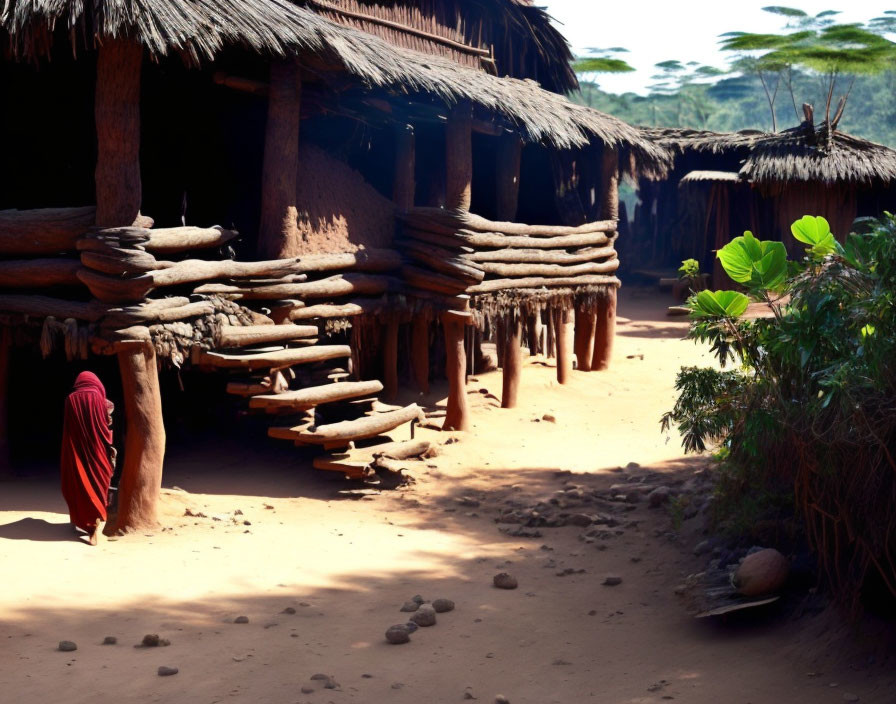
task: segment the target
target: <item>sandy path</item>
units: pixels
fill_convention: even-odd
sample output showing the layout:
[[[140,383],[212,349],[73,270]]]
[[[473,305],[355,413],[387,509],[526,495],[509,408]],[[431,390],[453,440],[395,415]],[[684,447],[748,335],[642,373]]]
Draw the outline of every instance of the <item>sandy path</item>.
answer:
[[[612,373],[576,374],[572,387],[559,388],[552,369],[530,359],[524,372],[520,409],[505,411],[478,389],[500,393],[500,374],[484,374],[471,383],[476,425],[426,466],[416,465],[417,484],[407,491],[344,493],[344,484],[314,471],[290,448],[268,445],[253,455],[239,438],[222,439],[216,451],[179,452],[166,467],[165,529],[112,542],[95,551],[69,539],[63,503],[50,479],[7,483],[0,490],[0,702],[397,702],[456,702],[468,693],[486,703],[502,692],[513,704],[573,703],[642,704],[667,701],[750,704],[841,702],[853,695],[863,702],[893,702],[892,676],[862,661],[819,657],[818,648],[804,648],[795,626],[774,618],[725,626],[692,620],[679,606],[672,587],[701,565],[689,550],[698,537],[699,518],[688,521],[677,543],[655,533],[671,530],[668,512],[641,505],[623,516],[622,534],[589,545],[579,539],[582,527],[540,528],[541,538],[513,537],[499,531],[494,519],[509,500],[528,506],[571,483],[604,489],[625,475],[610,470],[631,462],[686,478],[703,465],[659,433],[658,418],[674,399],[672,385],[677,367],[707,359],[701,349],[680,339],[686,324],[663,317],[657,303],[625,297]],[[402,647],[383,642],[385,627],[407,620],[397,609],[413,595],[453,598],[458,607]],[[505,592],[490,587],[493,574],[508,570],[519,579],[520,589]],[[133,648],[145,633],[158,633],[172,644],[159,649]],[[338,690],[308,679],[317,672],[334,676]],[[79,643],[73,654],[54,650],[62,638]],[[163,678],[155,673],[159,665],[177,666],[179,675]],[[608,572],[624,578],[616,588],[600,585]],[[98,645],[107,634],[118,637],[118,646]],[[238,614],[250,617],[245,626],[232,623]],[[556,424],[539,420],[545,412],[556,416]],[[448,436],[420,431],[440,443]]]

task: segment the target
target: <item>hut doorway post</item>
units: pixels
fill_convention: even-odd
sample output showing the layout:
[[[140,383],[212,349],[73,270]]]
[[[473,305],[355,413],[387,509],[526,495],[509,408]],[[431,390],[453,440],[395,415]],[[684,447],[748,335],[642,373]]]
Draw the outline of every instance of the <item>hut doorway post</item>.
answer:
[[[553,311],[553,325],[555,337],[556,351],[557,382],[564,385],[570,381],[572,374],[573,322],[573,312],[571,308],[564,306]]]
[[[601,297],[597,305],[593,354],[591,364],[591,371],[605,371],[609,366],[612,355],[616,324],[617,290],[615,286],[611,286],[605,296]],[[601,185],[601,206],[600,219],[617,220],[619,216],[618,169],[618,152],[608,145],[604,145],[602,156]]]
[[[428,394],[430,389],[429,368],[429,348],[430,318],[426,312],[421,311],[414,316],[412,324],[411,357],[411,363],[415,381],[419,391],[424,394]]]
[[[446,372],[449,383],[449,390],[445,420],[443,424],[443,430],[452,430],[467,431],[470,426],[470,416],[465,386],[466,378],[466,357],[464,345],[465,327],[472,315],[467,311],[445,311],[441,316],[445,338],[446,360]]]
[[[579,305],[575,308],[574,321],[574,352],[577,362],[577,368],[581,371],[590,371],[594,352],[596,320],[595,313]]]
[[[518,314],[512,312],[506,316],[502,328],[504,338],[502,368],[502,395],[501,408],[516,408],[518,401],[518,393],[522,369],[522,320]]]
[[[412,125],[400,125],[395,128],[395,159],[393,185],[393,200],[399,212],[407,212],[413,208],[415,200],[415,133]]]
[[[158,525],[157,508],[161,484],[166,439],[162,416],[161,400],[155,351],[150,341],[131,341],[123,343],[118,353],[125,406],[125,416],[127,425],[124,464],[119,490],[119,509],[113,530],[128,532]]]
[[[472,188],[472,105],[465,101],[458,104],[450,111],[446,126],[446,208],[466,211],[470,211]]]
[[[140,148],[140,95],[143,48],[138,42],[124,39],[105,39],[100,48],[97,60],[95,98],[95,123],[97,138],[97,161],[95,171],[96,203],[96,224],[105,227],[128,226],[135,222],[140,210],[142,191],[139,154]]]
[[[258,253],[264,259],[275,259],[288,257],[292,254],[298,237],[297,222],[297,181],[301,92],[301,74],[297,61],[288,59],[272,62],[270,69],[270,87],[266,125],[262,175],[261,216],[258,239]]]

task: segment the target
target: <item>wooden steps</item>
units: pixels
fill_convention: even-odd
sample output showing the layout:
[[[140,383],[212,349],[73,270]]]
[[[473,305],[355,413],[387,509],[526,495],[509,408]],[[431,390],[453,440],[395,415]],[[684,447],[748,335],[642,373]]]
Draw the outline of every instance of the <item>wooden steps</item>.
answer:
[[[308,347],[279,349],[274,351],[251,353],[231,354],[201,351],[198,360],[199,364],[224,369],[260,369],[264,368],[273,369],[343,357],[350,357],[352,351],[348,345],[318,345]]]
[[[250,399],[250,408],[287,408],[295,410],[304,410],[322,404],[331,403],[378,393],[383,389],[382,383],[376,380],[356,382],[336,382],[282,393],[257,395]]]
[[[298,426],[291,428],[269,428],[269,436],[292,439],[305,444],[317,444],[336,447],[355,441],[373,437],[411,421],[424,419],[423,411],[415,403],[397,411],[369,415],[353,420],[318,426]]]
[[[318,337],[318,328],[314,325],[281,324],[277,325],[221,326],[217,334],[216,343],[218,347],[227,348],[242,348],[255,345],[279,342],[285,342]]]

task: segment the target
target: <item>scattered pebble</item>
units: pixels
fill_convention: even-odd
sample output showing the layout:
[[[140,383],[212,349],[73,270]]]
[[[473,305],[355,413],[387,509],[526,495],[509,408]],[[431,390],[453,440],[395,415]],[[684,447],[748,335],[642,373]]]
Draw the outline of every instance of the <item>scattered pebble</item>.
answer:
[[[516,589],[518,586],[518,582],[516,578],[508,573],[503,572],[494,576],[493,581],[494,586],[501,589]]]
[[[416,612],[421,604],[417,602],[412,600],[413,601],[408,601],[403,604],[400,610],[402,612]]]
[[[307,685],[301,687],[301,692],[304,694],[310,694],[314,692],[315,690],[314,688]]]
[[[389,627],[385,633],[385,637],[388,642],[392,644],[403,644],[410,641],[410,633],[408,628],[404,625],[394,625]]]
[[[509,700],[503,695],[500,694],[495,696],[494,704],[510,704]]]
[[[293,607],[287,607],[280,613],[289,614],[296,614],[296,609]]]
[[[668,487],[662,486],[654,489],[648,494],[648,502],[650,508],[657,508],[670,501],[671,490]]]
[[[160,666],[157,671],[159,676],[170,676],[178,674],[179,670],[177,667],[165,666]]]
[[[420,595],[419,594],[412,597],[411,600],[419,605],[425,603],[425,599]]]
[[[145,634],[139,647],[162,647],[170,645],[170,641],[162,638],[157,634]]]
[[[699,556],[709,552],[710,548],[710,544],[709,540],[703,540],[694,547],[693,552],[694,556]]]
[[[455,603],[451,600],[443,598],[439,598],[432,601],[432,606],[437,613],[442,613],[452,611],[455,607]]]
[[[548,422],[555,423],[557,422],[556,417],[552,414],[545,414],[542,416],[542,420]]]
[[[249,619],[247,616],[243,615],[235,618],[234,621],[235,624],[247,624],[249,623]]]
[[[425,627],[436,625],[436,612],[432,605],[426,604],[422,604],[419,608],[411,617],[411,621],[415,622],[418,626]]]
[[[616,586],[622,583],[622,577],[615,575],[607,575],[604,580],[602,584],[606,586]]]
[[[117,644],[117,638],[114,636],[106,636],[103,641],[101,645],[113,645]]]
[[[338,689],[339,685],[338,684],[333,676],[321,673],[317,673],[313,675],[309,678],[313,681],[322,681],[325,689]]]
[[[58,642],[58,650],[64,652],[71,652],[77,650],[77,646],[75,642],[66,640]]]
[[[414,633],[419,627],[416,623],[412,621],[408,621],[405,625],[409,633]]]

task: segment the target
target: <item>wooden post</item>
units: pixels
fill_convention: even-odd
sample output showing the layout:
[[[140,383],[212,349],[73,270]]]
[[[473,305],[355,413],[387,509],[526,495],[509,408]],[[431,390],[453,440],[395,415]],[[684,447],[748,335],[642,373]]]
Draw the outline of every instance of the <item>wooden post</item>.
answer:
[[[513,221],[517,216],[519,190],[522,143],[519,135],[515,133],[508,133],[501,136],[497,153],[496,185],[496,219],[500,221]]]
[[[533,357],[538,355],[542,349],[541,341],[542,335],[542,326],[540,313],[536,312],[528,316],[527,321],[527,332],[529,355]]]
[[[594,313],[576,308],[575,313],[574,346],[574,350],[577,361],[577,368],[581,371],[590,371],[595,341],[595,331],[596,319]]]
[[[558,383],[565,384],[569,382],[572,374],[572,357],[574,316],[571,308],[565,307],[555,311],[554,323],[556,339],[556,354],[557,376]]]
[[[598,304],[595,344],[591,367],[591,371],[600,371],[608,369],[612,356],[616,325],[617,287],[610,287],[606,295]]]
[[[261,219],[258,238],[258,252],[262,259],[285,258],[295,253],[295,240],[298,235],[297,226],[297,180],[301,91],[301,77],[299,68],[295,60],[274,61],[270,68],[270,86],[263,161],[261,203]]]
[[[7,477],[12,475],[9,456],[8,403],[9,381],[9,364],[11,341],[11,330],[6,324],[0,328],[0,477]]]
[[[96,224],[102,226],[117,226],[132,225],[139,213],[142,196],[142,190],[139,153],[140,149],[140,100],[141,70],[143,50],[142,45],[132,40],[106,38],[98,51],[95,96],[95,123],[97,138],[97,161],[95,171],[96,207]]]
[[[446,126],[446,208],[468,211],[471,205],[472,181],[472,105],[468,102],[461,102],[450,111]]]
[[[384,367],[383,372],[384,397],[388,402],[392,402],[398,397],[398,347],[399,325],[398,319],[391,315],[384,329],[383,354]]]
[[[522,320],[517,314],[511,314],[506,317],[502,327],[504,334],[504,358],[502,362],[502,408],[516,408],[518,401],[518,393],[522,369]]]
[[[611,287],[606,296],[599,302],[596,318],[594,347],[591,365],[591,371],[607,370],[611,359],[616,325],[617,290],[615,287]],[[602,189],[600,219],[619,219],[618,179],[618,153],[605,144],[603,151],[601,187]]]
[[[442,430],[468,430],[470,426],[470,419],[465,385],[466,373],[466,358],[464,346],[465,327],[470,317],[469,312],[451,311],[442,312],[441,320],[444,329],[446,354],[446,372],[449,382],[449,390],[446,415]]]
[[[415,134],[412,125],[400,124],[395,127],[395,157],[393,187],[393,200],[399,212],[406,212],[413,208],[415,199]]]
[[[412,324],[411,363],[416,384],[419,391],[425,394],[429,393],[430,388],[429,379],[429,341],[430,321],[428,316],[422,313],[415,316]]]
[[[125,405],[125,416],[127,425],[124,464],[119,489],[119,509],[112,531],[128,531],[145,529],[157,525],[157,507],[161,484],[166,439],[162,415],[161,400],[155,351],[150,342],[127,342],[118,353]]]

